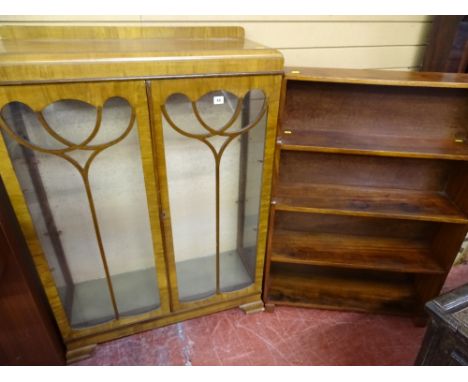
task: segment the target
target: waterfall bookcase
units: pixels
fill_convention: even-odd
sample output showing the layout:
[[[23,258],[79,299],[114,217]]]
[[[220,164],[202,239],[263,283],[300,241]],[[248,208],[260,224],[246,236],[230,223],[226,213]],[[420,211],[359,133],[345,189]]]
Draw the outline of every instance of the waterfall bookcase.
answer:
[[[276,304],[410,315],[417,318],[422,315],[425,302],[438,295],[467,232],[468,212],[468,75],[331,69],[287,68],[283,85],[277,148],[264,288],[264,299],[267,310],[272,310]]]

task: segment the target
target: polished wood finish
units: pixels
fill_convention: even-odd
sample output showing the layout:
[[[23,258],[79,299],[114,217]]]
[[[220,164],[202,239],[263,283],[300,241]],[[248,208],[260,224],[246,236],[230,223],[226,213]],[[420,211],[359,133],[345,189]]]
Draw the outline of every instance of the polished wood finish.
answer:
[[[247,314],[252,314],[262,312],[265,310],[264,304],[262,300],[259,300],[259,301],[241,305],[238,307],[242,310]]]
[[[367,85],[377,85],[396,86],[419,87],[464,88],[468,88],[468,79],[466,75],[453,73],[425,72],[399,71],[367,69],[318,68],[300,67],[285,67],[285,73],[287,81],[294,80],[308,82],[339,83]]]
[[[424,303],[438,294],[467,231],[468,215],[468,150],[466,121],[468,117],[468,76],[460,74],[402,72],[309,68],[287,68],[281,104],[276,171],[273,186],[269,240],[265,267],[264,300],[269,311],[280,304],[415,315],[422,315]]]
[[[71,350],[67,352],[67,363],[70,364],[89,358],[94,352],[96,348],[96,344],[92,344],[92,345],[85,346],[80,348]]]
[[[407,157],[468,160],[468,154],[466,145],[461,145],[455,141],[455,136],[450,140],[441,141],[425,137],[420,138],[415,142],[414,138],[398,137],[389,136],[381,137],[350,132],[320,131],[321,132],[308,131],[307,133],[299,132],[289,135],[283,135],[281,143],[282,150],[334,153],[354,154],[395,157],[403,156]]]
[[[121,97],[129,102],[138,126],[138,132],[160,298],[160,309],[132,316],[118,315],[118,307],[114,302],[115,319],[92,327],[77,329],[71,327],[33,224],[26,201],[17,178],[3,138],[0,137],[0,173],[27,243],[67,349],[67,358],[69,362],[86,357],[98,343],[222,310],[240,306],[247,312],[263,311],[261,299],[264,257],[266,245],[277,118],[282,77],[283,59],[280,53],[244,39],[244,29],[235,27],[167,28],[141,27],[53,27],[0,26],[3,50],[0,56],[0,108],[13,101],[22,102],[40,115],[42,110],[53,102],[64,99],[72,99],[85,102],[99,109],[110,97]],[[162,106],[167,96],[181,91],[194,101],[209,92],[221,88],[243,98],[250,89],[261,89],[266,97],[266,130],[256,262],[254,283],[249,287],[231,292],[221,292],[207,299],[189,302],[179,302],[170,226],[170,213],[161,132]],[[51,154],[71,163],[79,171],[86,185],[87,166],[83,168],[66,157],[68,148],[56,150]],[[95,149],[86,146],[92,138],[78,145],[71,145],[73,149]],[[94,218],[94,228],[99,242],[99,222]],[[67,147],[71,144],[62,137],[54,136]],[[27,147],[27,142],[16,137],[18,143]],[[105,248],[101,247],[101,258],[105,262]],[[88,191],[88,198],[92,208],[92,193]],[[13,137],[4,123],[1,128]],[[242,198],[242,184],[238,190]],[[107,285],[112,291],[112,282]]]
[[[37,39],[42,40],[46,39],[63,40],[76,40],[80,39],[93,40],[97,46],[101,40],[135,39],[137,44],[146,39],[160,38],[173,39],[189,38],[205,40],[209,39],[224,38],[243,39],[245,35],[243,28],[235,26],[207,27],[202,26],[194,27],[168,27],[148,26],[144,27],[132,26],[114,26],[110,25],[104,26],[73,26],[21,25],[23,26],[3,24],[0,28],[0,33],[3,38],[11,40],[32,40]]]
[[[270,313],[274,312],[275,308],[275,305],[270,303],[266,304],[265,305],[265,311],[269,313]]]
[[[407,273],[432,273],[439,274],[444,272],[442,267],[431,257],[429,245],[424,242],[393,238],[369,236],[330,234],[321,233],[317,234],[306,232],[276,230],[272,251],[271,260],[275,262],[317,265],[324,265],[348,268],[386,270]]]
[[[105,79],[122,79],[149,78],[251,74],[281,72],[283,68],[283,56],[277,51],[244,39],[243,29],[238,27],[138,27],[84,26],[69,27],[57,26],[36,27],[32,26],[1,26],[0,35],[2,42],[2,52],[0,56],[0,84],[11,84],[37,82],[97,81]]]
[[[282,148],[294,150],[361,154],[402,157],[454,159],[466,160],[468,156],[468,146],[462,143],[468,140],[465,123],[468,117],[465,106],[468,98],[468,83],[456,83],[461,88],[430,88],[413,87],[413,81],[406,85],[401,81],[401,86],[364,86],[352,83],[309,82],[293,79],[286,82],[288,96],[285,103],[281,137]],[[414,106],[409,109],[405,106],[409,103]],[[382,118],[383,115],[391,115],[391,118]],[[324,81],[327,78],[313,77]],[[365,112],[357,113],[362,108]]]
[[[347,309],[359,311],[376,312],[398,314],[412,314],[416,300],[416,293],[411,275],[405,274],[379,272],[363,270],[354,270],[309,266],[290,264],[274,264],[271,269],[271,284],[269,292],[270,299],[276,304],[283,304],[306,307],[316,307],[330,309]]]
[[[276,199],[276,210],[318,213],[330,213],[354,216],[359,216],[406,219],[455,223],[468,223],[468,217],[454,206],[450,200],[436,192],[429,193],[407,190],[384,188],[371,189],[364,187],[325,185],[296,184],[278,186]]]
[[[3,183],[0,178],[0,365],[14,365],[18,366],[37,365],[63,365],[65,361],[65,348],[60,337],[60,334],[43,292],[19,226],[10,203]]]

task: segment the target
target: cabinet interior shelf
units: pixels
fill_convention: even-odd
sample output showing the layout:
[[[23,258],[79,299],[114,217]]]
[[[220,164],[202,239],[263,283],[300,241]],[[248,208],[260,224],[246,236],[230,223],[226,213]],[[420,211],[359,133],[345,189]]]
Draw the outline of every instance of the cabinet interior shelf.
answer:
[[[309,130],[297,130],[284,125],[280,144],[281,150],[334,153],[372,155],[396,157],[419,158],[447,159],[452,160],[468,160],[468,143],[464,142],[455,142],[455,136],[450,140],[440,140],[422,137],[409,137],[385,135],[361,134],[352,132],[334,131],[330,130],[326,131],[307,129]],[[289,134],[284,134],[285,130]]]
[[[410,273],[444,274],[444,270],[432,257],[427,243],[421,240],[402,238],[363,236],[346,234],[305,232],[304,231],[281,230],[277,229],[273,238],[271,261],[279,263],[289,263],[362,269],[370,269]]]
[[[409,274],[397,273],[390,274],[383,272],[363,270],[339,269],[329,269],[321,267],[299,265],[295,264],[273,264],[271,268],[270,293],[270,302],[289,305],[326,308],[331,309],[345,309],[361,311],[397,314],[412,314],[417,300],[417,296],[414,286],[414,276]]]
[[[420,191],[384,188],[375,188],[360,186],[325,185],[305,183],[293,183],[289,184],[279,184],[276,191],[276,210],[284,211],[347,215],[430,221],[467,224],[468,218],[451,202],[447,196],[440,192]]]

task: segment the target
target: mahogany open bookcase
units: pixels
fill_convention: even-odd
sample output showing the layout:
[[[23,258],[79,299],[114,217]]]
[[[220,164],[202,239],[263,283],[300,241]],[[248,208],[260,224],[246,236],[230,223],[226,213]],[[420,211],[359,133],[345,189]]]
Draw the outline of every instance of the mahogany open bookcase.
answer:
[[[283,83],[276,157],[264,286],[264,299],[268,311],[278,304],[413,315],[417,317],[423,314],[424,303],[439,293],[467,231],[468,215],[468,149],[467,140],[468,118],[468,84],[465,76],[430,73],[406,73],[329,69],[300,68],[287,71]]]

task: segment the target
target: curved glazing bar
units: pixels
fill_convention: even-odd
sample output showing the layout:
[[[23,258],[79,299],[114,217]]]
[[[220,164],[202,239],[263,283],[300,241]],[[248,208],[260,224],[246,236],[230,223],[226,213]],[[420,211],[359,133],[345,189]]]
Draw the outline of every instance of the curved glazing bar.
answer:
[[[72,328],[88,327],[127,315],[155,309],[159,306],[159,299],[141,162],[135,112],[125,99],[114,96],[98,107],[75,100],[62,100],[53,103],[38,112],[19,102],[10,103],[2,108],[0,127],[38,235],[54,278],[59,294]]]
[[[240,99],[225,90],[209,92],[194,103],[182,94],[172,94],[162,107],[164,142],[169,192],[171,223],[179,296],[180,301],[198,300],[220,293],[244,288],[255,282],[256,236],[259,210],[267,105],[263,91],[253,89]]]

